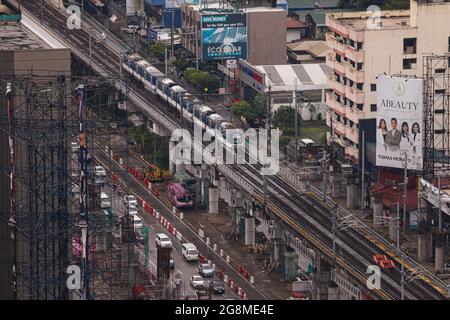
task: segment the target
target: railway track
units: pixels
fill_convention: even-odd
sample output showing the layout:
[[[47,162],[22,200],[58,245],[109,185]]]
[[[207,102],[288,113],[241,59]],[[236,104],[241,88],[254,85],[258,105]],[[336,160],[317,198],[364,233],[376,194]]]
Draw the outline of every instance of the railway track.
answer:
[[[339,234],[338,254],[334,254],[331,249],[332,243],[331,235],[332,215],[330,209],[314,200],[311,195],[299,194],[299,188],[288,180],[278,176],[269,178],[270,195],[268,202],[269,209],[291,228],[299,233],[313,246],[328,257],[335,257],[335,263],[345,270],[364,285],[366,280],[365,270],[373,254],[380,253],[380,247],[373,244],[359,232],[351,228]],[[120,54],[110,49],[104,43],[100,42],[92,46],[92,64],[97,73],[103,76],[113,78],[116,87],[127,88],[131,99],[149,107],[144,112],[150,116],[161,113],[165,118],[163,125],[167,126],[169,130],[179,127],[177,116],[170,112],[166,105],[151,94],[122,81],[117,75],[120,68]],[[83,29],[70,30],[65,27],[67,16],[52,5],[44,2],[44,24],[48,26],[52,32],[71,48],[76,55],[86,62],[86,57],[89,57],[89,33]],[[241,181],[238,177],[245,177],[245,185],[252,196],[259,201],[263,202],[262,183],[257,165],[231,166],[222,166],[218,167],[236,182]],[[438,299],[447,298],[443,288],[423,279],[417,279],[405,286],[406,296],[412,299]],[[374,292],[383,299],[398,299],[400,276],[398,270],[389,270],[382,273],[387,279],[385,287]],[[41,10],[39,2],[33,1],[22,1],[22,6],[31,13],[35,12],[37,17]],[[14,5],[16,1],[8,0]]]

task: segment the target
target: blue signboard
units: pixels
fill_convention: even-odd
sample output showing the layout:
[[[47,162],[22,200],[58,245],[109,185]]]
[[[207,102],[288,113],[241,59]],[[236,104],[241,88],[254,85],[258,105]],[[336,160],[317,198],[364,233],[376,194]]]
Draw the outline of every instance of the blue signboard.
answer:
[[[223,14],[202,14],[201,21],[202,57],[205,61],[210,60],[233,59],[238,58],[247,59],[247,28],[246,13],[225,13]]]
[[[148,37],[151,40],[155,42],[158,40],[158,34],[157,30],[151,28],[150,24],[147,29]]]
[[[176,28],[181,28],[181,8],[166,8],[165,10],[164,8],[163,21],[163,27],[166,28],[171,28],[172,26],[172,21],[173,23],[173,27]]]

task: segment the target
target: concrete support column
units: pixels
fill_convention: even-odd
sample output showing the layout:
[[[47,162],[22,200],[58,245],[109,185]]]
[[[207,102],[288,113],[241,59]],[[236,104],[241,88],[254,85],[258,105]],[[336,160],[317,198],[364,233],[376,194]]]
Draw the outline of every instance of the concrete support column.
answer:
[[[391,213],[389,221],[389,237],[390,241],[396,241],[397,239],[397,232],[399,232],[398,228],[397,227],[396,215],[392,212]]]
[[[337,284],[332,281],[329,283],[328,290],[328,300],[340,300],[340,288]]]
[[[284,266],[285,264],[284,276],[285,280],[290,281],[292,281],[296,279],[298,275],[298,256],[294,250],[285,250],[284,255]]]
[[[377,196],[375,196],[373,202],[373,225],[376,226],[380,226],[382,223],[383,209],[383,205],[381,197]]]
[[[255,243],[256,226],[255,221],[255,217],[246,217],[245,220],[245,245],[254,245]]]
[[[347,208],[350,209],[355,209],[356,207],[356,196],[357,198],[356,185],[354,184],[348,184],[347,187]]]
[[[429,256],[428,251],[428,236],[425,234],[419,234],[418,237],[418,261],[422,263],[427,261]]]
[[[341,179],[337,178],[334,178],[332,184],[332,197],[342,197],[342,190],[341,192],[342,187],[342,183],[343,183]]]
[[[445,238],[446,238],[444,233],[437,233],[435,237],[436,237],[435,256],[435,272],[442,273],[444,268],[445,258]]]
[[[176,173],[181,172],[185,170],[185,164],[183,163],[179,163],[181,164],[176,164],[175,167],[175,171],[178,172]]]
[[[175,145],[176,144],[172,141],[169,141],[169,171],[170,175],[173,175],[175,172],[175,165],[173,161],[172,160],[173,154],[172,156],[173,149]],[[155,123],[154,124],[155,126]]]
[[[209,194],[209,199],[208,212],[211,213],[218,213],[219,211],[219,189],[214,187],[210,187],[208,190]]]

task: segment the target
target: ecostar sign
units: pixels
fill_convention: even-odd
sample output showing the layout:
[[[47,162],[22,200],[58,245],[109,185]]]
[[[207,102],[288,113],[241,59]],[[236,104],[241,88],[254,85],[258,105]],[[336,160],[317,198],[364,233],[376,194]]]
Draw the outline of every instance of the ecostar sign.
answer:
[[[377,118],[376,159],[376,165],[380,166],[398,168],[405,168],[405,159],[406,157],[407,169],[422,170],[422,165],[423,161],[422,150],[423,111],[423,80],[400,77],[395,77],[380,75],[377,79]]]

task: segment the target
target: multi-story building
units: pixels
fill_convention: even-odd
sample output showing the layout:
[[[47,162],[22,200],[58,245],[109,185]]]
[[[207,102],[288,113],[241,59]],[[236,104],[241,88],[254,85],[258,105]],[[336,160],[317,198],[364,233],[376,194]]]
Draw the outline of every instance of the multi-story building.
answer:
[[[446,1],[434,2],[430,1],[410,0],[410,10],[381,11],[379,18],[374,21],[365,12],[343,12],[327,14],[326,23],[330,31],[327,35],[326,42],[332,50],[327,59],[327,64],[333,69],[333,73],[326,79],[333,91],[327,95],[327,104],[329,108],[327,116],[327,123],[331,128],[327,142],[340,151],[344,158],[356,162],[359,157],[359,123],[361,119],[375,118],[377,109],[376,100],[376,77],[381,74],[395,75],[422,76],[423,70],[423,57],[432,53],[440,55],[450,52],[450,2]]]
[[[246,24],[247,61],[252,64],[257,65],[282,64],[286,64],[286,40],[287,36],[286,21],[286,11],[280,8],[262,7],[253,7],[241,9],[234,9],[229,5],[224,9],[220,3],[213,3],[208,6],[208,9],[204,9],[197,5],[187,4],[182,6],[181,21],[182,19],[182,31],[181,45],[194,55],[198,55],[199,60],[206,60],[202,56],[202,46],[201,39],[202,35],[201,24],[201,18],[203,15],[220,14],[226,15],[227,10],[243,14]]]

